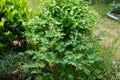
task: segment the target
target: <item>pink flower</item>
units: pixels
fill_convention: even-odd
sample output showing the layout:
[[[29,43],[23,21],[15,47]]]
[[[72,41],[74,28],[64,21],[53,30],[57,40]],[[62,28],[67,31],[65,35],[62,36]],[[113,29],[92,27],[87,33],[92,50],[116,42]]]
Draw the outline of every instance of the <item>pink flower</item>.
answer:
[[[14,46],[18,45],[21,46],[21,45],[20,41],[16,40],[13,41]]]

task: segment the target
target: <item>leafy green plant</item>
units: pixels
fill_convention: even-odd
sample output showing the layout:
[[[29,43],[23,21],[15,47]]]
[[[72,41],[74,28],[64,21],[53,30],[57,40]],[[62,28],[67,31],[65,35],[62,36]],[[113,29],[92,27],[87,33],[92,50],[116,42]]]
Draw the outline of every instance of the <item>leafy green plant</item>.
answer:
[[[116,15],[120,15],[120,4],[119,3],[117,4],[113,4],[112,6],[112,10],[111,8],[112,13],[115,13]]]
[[[119,3],[120,1],[118,0],[102,0],[103,2],[107,4],[112,3]]]
[[[16,79],[18,79],[19,75],[21,71],[22,65],[26,63],[24,62],[28,62],[28,60],[27,55],[25,58],[24,54],[18,53],[16,54],[15,52],[14,54],[12,53],[9,54],[4,56],[0,56],[0,79],[3,80],[10,80],[17,75]]]
[[[28,69],[28,73],[31,73],[32,77],[32,79],[39,80],[94,80],[101,79],[102,77],[101,71],[99,68],[100,64],[101,66],[102,61],[98,54],[97,53],[97,48],[98,46],[96,42],[97,39],[94,37],[93,32],[96,27],[98,14],[93,11],[89,10],[88,5],[83,2],[85,1],[73,0],[55,0],[55,1],[51,3],[46,5],[45,7],[41,9],[40,14],[34,18],[28,20],[26,24],[27,28],[26,26],[25,36],[29,39],[29,43],[27,47],[31,50],[26,51],[26,54],[28,54],[33,57],[31,58],[33,62],[30,64],[25,65],[25,70]]]
[[[22,33],[23,31],[24,33],[24,30],[23,23],[25,19],[26,19],[28,15],[28,10],[26,9],[28,9],[26,0],[18,0],[20,1],[12,0],[1,0],[0,3],[0,36],[1,34],[0,39],[0,52],[6,52],[6,48],[8,52],[9,51],[13,51],[12,50],[20,51],[25,48],[20,47],[17,47],[17,48],[13,46],[13,42],[14,40],[18,40],[23,43],[25,41],[22,39],[25,39]],[[21,48],[23,49],[20,49]]]

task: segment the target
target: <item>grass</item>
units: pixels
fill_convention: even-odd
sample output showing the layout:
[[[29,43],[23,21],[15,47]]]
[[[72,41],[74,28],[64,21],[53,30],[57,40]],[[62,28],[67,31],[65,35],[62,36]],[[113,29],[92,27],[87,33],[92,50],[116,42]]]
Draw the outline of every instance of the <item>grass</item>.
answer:
[[[120,42],[120,22],[118,21],[113,20],[107,17],[106,14],[110,9],[110,4],[107,4],[107,5],[103,3],[99,3],[91,5],[91,8],[96,9],[94,10],[100,14],[100,22],[98,26],[98,28],[96,32],[102,34],[103,34],[102,42],[104,42],[101,44],[105,44],[109,46],[110,45],[112,45],[113,41],[117,38],[116,42],[114,42],[115,45],[111,47],[115,48],[116,44],[118,46],[115,52],[116,58],[118,60],[120,60],[120,46],[119,48]]]
[[[42,8],[43,5],[47,2],[51,2],[51,0],[27,0],[29,4],[29,8],[30,10],[34,10],[34,11],[39,9]]]
[[[107,17],[106,14],[110,9],[110,5],[108,5],[101,3],[96,3],[98,4],[94,4],[90,6],[90,7],[100,14],[100,21],[98,27],[98,29],[94,32],[97,32],[97,34],[101,34],[103,35],[101,43],[103,46],[103,47],[106,46],[108,46],[103,49],[108,48],[105,50],[103,50],[103,55],[105,54],[106,57],[111,57],[113,62],[115,62],[114,66],[116,67],[117,65],[118,67],[114,69],[116,69],[116,77],[117,77],[119,78],[115,80],[117,80],[120,79],[120,66],[119,66],[120,64],[120,45],[119,47],[120,43],[120,22],[118,21],[113,20]],[[114,61],[113,59],[114,57]]]
[[[29,9],[34,10],[35,10],[41,7],[41,1],[39,0],[27,0],[29,4]]]

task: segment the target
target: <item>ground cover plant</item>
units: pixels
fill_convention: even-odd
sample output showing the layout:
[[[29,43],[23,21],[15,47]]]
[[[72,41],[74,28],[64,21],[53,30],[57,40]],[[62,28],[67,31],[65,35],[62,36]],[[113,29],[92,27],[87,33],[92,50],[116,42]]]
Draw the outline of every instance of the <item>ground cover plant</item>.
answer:
[[[29,60],[26,55],[25,57],[24,54],[20,53],[9,53],[8,55],[2,56],[0,54],[0,80],[13,80],[18,79],[21,72],[21,69],[22,65],[26,63],[27,62],[28,64]]]
[[[101,0],[107,4],[112,3],[116,3],[120,2],[119,0]]]
[[[120,3],[116,3],[118,4],[113,4],[111,10],[111,14],[119,18],[120,18]]]

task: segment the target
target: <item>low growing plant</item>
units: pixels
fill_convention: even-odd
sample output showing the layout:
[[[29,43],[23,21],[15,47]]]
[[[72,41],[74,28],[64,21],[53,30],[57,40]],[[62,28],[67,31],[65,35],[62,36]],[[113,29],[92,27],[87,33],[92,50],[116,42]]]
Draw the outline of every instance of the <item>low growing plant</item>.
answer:
[[[20,53],[15,54],[17,53],[12,54],[14,53],[9,53],[8,55],[2,56],[0,54],[0,79],[3,80],[14,80],[19,78],[19,74],[21,73],[22,65],[26,63],[27,62],[29,62],[29,60],[27,56],[23,56],[25,55]]]
[[[112,9],[111,9],[113,13],[117,14],[115,15],[120,15],[120,3],[116,4],[114,4],[112,5]]]
[[[103,2],[107,4],[112,3],[120,3],[120,1],[118,0],[102,0]]]

